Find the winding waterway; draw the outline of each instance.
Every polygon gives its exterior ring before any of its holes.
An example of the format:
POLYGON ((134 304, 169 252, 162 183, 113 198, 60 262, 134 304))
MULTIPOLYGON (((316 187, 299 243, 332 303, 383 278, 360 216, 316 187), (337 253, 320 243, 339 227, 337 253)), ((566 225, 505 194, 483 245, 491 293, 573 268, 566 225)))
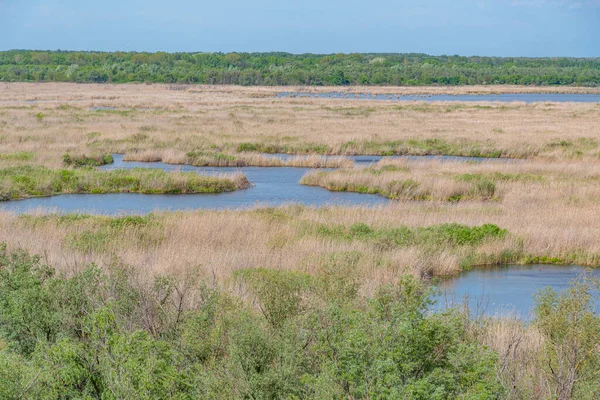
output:
MULTIPOLYGON (((191 194, 173 195, 121 193, 109 194, 73 194, 34 198, 0 203, 0 210, 23 214, 38 209, 47 209, 59 212, 78 212, 110 215, 129 214, 144 214, 161 210, 224 209, 237 209, 258 206, 274 206, 291 203, 315 206, 336 205, 373 206, 387 204, 390 200, 377 195, 343 192, 333 192, 323 188, 298 184, 303 175, 315 169, 309 168, 281 167, 200 167, 185 165, 173 165, 160 162, 123 162, 123 155, 114 154, 114 163, 99 168, 104 170, 130 168, 155 168, 167 171, 193 171, 206 175, 217 175, 229 172, 243 172, 252 184, 250 188, 238 191, 214 194, 191 194)), ((470 157, 433 156, 418 157, 410 156, 396 156, 391 158, 405 158, 411 160, 427 158, 444 161, 505 162, 507 160, 470 157)), ((359 165, 368 165, 383 158, 379 156, 356 156, 351 158, 359 165)), ((269 155, 286 159, 289 155, 269 155)), ((323 171, 331 171, 331 169, 319 169, 323 171)))

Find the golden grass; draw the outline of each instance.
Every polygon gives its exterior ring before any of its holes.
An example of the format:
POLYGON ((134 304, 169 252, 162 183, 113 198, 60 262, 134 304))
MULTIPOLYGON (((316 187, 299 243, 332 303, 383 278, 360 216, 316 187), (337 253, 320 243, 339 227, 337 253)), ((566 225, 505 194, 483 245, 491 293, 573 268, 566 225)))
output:
MULTIPOLYGON (((0 241, 45 255, 50 263, 66 270, 94 261, 106 266, 118 260, 150 275, 180 271, 199 265, 223 284, 237 269, 256 266, 312 272, 333 253, 359 251, 365 291, 380 283, 393 281, 404 271, 418 275, 451 275, 457 273, 469 251, 489 255, 491 260, 506 252, 519 256, 518 261, 553 261, 595 266, 600 265, 600 196, 599 179, 600 105, 588 103, 402 103, 322 99, 276 99, 273 94, 281 88, 255 88, 190 86, 183 90, 169 90, 167 85, 10 84, 0 86, 0 168, 18 165, 61 166, 64 153, 123 152, 128 159, 188 164, 200 161, 187 153, 208 154, 209 160, 234 158, 250 165, 272 165, 277 162, 255 153, 236 152, 243 143, 263 143, 303 154, 324 150, 332 154, 345 154, 377 148, 377 144, 403 141, 414 153, 442 143, 455 150, 469 152, 501 150, 503 155, 534 158, 525 163, 485 164, 385 161, 378 166, 395 165, 399 170, 373 174, 358 169, 329 175, 341 181, 351 179, 368 186, 383 186, 395 180, 412 179, 436 195, 424 201, 401 201, 379 208, 331 207, 320 209, 292 206, 266 210, 162 213, 156 216, 156 223, 106 231, 104 217, 90 217, 66 223, 57 218, 35 219, 0 213, 0 241), (384 248, 370 241, 343 241, 306 232, 307 225, 349 226, 360 222, 382 230, 399 226, 423 227, 452 222, 473 226, 491 223, 508 230, 508 238, 479 244, 476 249, 423 248, 416 246, 384 248), (440 201, 471 188, 471 184, 456 177, 468 174, 491 176, 496 186, 493 199, 466 198, 456 203, 440 201), (91 111, 89 107, 114 106, 114 111, 91 111)), ((554 88, 480 88, 395 88, 395 93, 482 91, 546 91, 554 88)), ((292 158, 289 166, 335 166, 318 156, 292 158)), ((560 88, 573 93, 585 89, 560 88)), ((372 88, 384 92, 389 88, 372 88)))
POLYGON ((552 387, 550 380, 541 363, 542 348, 544 343, 544 337, 535 326, 525 324, 517 318, 509 316, 501 318, 487 318, 482 321, 471 324, 471 332, 476 340, 487 346, 498 354, 499 358, 497 365, 497 375, 505 390, 507 399, 523 399, 528 398, 543 399, 552 397, 552 387))
MULTIPOLYGON (((356 252, 360 256, 359 267, 365 283, 364 289, 369 291, 381 283, 394 281, 404 272, 421 276, 433 274, 452 275, 459 271, 461 258, 468 249, 460 249, 456 252, 443 246, 434 250, 415 246, 382 248, 378 243, 340 240, 316 234, 316 228, 323 224, 334 226, 350 216, 355 220, 364 220, 366 210, 343 208, 322 210, 291 206, 275 209, 248 211, 215 211, 176 213, 162 213, 150 216, 147 223, 126 225, 121 229, 109 229, 118 218, 102 217, 71 217, 17 216, 0 213, 0 242, 7 242, 10 248, 22 247, 46 257, 49 263, 65 271, 93 262, 106 267, 116 262, 131 266, 149 276, 168 274, 178 275, 195 266, 201 266, 209 276, 213 276, 222 284, 226 283, 234 271, 245 268, 262 267, 315 273, 335 254, 356 252)), ((517 249, 521 244, 514 238, 508 237, 492 243, 484 243, 477 247, 487 252, 517 249)), ((394 211, 382 209, 378 213, 388 214, 394 211)))
POLYGON ((198 166, 233 167, 245 167, 249 166, 268 167, 295 167, 318 168, 348 168, 354 165, 353 161, 347 158, 341 157, 334 158, 315 155, 311 156, 297 156, 284 159, 257 154, 238 154, 234 155, 203 153, 205 154, 188 154, 175 150, 146 150, 134 153, 129 153, 124 157, 124 161, 155 162, 163 162, 169 164, 182 164, 198 166))
POLYGON ((551 192, 558 196, 562 196, 572 190, 574 185, 578 185, 578 190, 588 192, 590 200, 597 201, 600 196, 600 163, 556 162, 531 161, 525 162, 470 163, 450 160, 429 160, 411 161, 403 159, 385 159, 366 168, 341 169, 328 172, 316 171, 307 173, 301 180, 302 184, 323 187, 333 191, 347 191, 379 194, 396 200, 447 201, 483 200, 500 200, 507 196, 519 196, 527 190, 538 190, 543 193, 551 192))
MULTIPOLYGON (((66 223, 59 218, 32 218, 0 214, 0 242, 6 241, 11 248, 22 246, 36 253, 45 254, 51 264, 66 268, 95 261, 105 265, 119 261, 151 275, 177 272, 198 265, 222 283, 227 282, 232 273, 241 268, 258 267, 315 272, 331 254, 345 252, 360 252, 360 267, 364 282, 363 290, 369 291, 381 283, 393 282, 404 272, 422 276, 436 275, 445 276, 456 274, 467 258, 473 264, 496 262, 504 257, 511 262, 549 262, 572 263, 596 267, 600 265, 600 163, 586 164, 573 162, 553 163, 545 162, 478 164, 431 161, 424 162, 386 161, 378 165, 396 164, 405 169, 382 173, 410 175, 416 180, 433 179, 438 190, 451 193, 460 183, 454 177, 469 174, 478 174, 496 178, 497 198, 492 201, 461 201, 457 203, 434 201, 397 201, 385 206, 371 208, 351 207, 334 207, 318 208, 295 206, 239 211, 202 211, 179 213, 160 213, 150 218, 156 223, 133 227, 107 234, 110 239, 100 240, 101 245, 73 246, 68 239, 88 232, 92 239, 101 232, 108 217, 90 217, 66 223), (453 223, 475 226, 491 223, 509 231, 504 239, 483 242, 472 248, 453 249, 445 246, 434 248, 419 246, 388 246, 376 241, 346 241, 315 233, 318 226, 346 227, 362 222, 376 229, 391 229, 402 226, 413 228, 453 223)), ((352 174, 368 173, 359 169, 352 174)))
MULTIPOLYGON (((84 85, 52 83, 48 84, 13 84, 0 86, 0 155, 28 152, 34 156, 27 160, 7 160, 0 156, 0 166, 32 163, 58 167, 65 153, 81 154, 114 152, 125 153, 131 157, 148 152, 163 160, 173 158, 178 162, 187 161, 185 155, 191 152, 211 152, 250 158, 248 162, 265 163, 258 155, 236 154, 241 143, 263 144, 267 149, 295 154, 327 153, 332 154, 367 154, 391 151, 413 154, 447 153, 468 155, 477 154, 550 159, 598 160, 600 152, 600 105, 592 103, 459 103, 390 102, 344 99, 278 99, 273 96, 280 88, 256 88, 193 86, 181 91, 169 90, 167 85, 84 85), (92 111, 90 107, 112 107, 116 110, 92 111)), ((469 91, 546 91, 554 88, 482 88, 395 88, 395 94, 417 90, 433 93, 469 91)), ((594 91, 598 89, 565 88, 564 91, 594 91)), ((390 88, 372 88, 384 92, 390 88)), ((310 88, 321 91, 328 88, 310 88)), ((351 91, 365 88, 347 88, 351 91)))

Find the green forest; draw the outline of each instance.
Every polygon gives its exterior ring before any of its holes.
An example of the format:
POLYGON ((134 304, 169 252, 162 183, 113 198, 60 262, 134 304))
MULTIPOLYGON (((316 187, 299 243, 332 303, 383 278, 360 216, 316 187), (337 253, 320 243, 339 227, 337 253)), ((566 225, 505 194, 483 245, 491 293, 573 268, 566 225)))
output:
POLYGON ((517 58, 495 57, 437 56, 422 54, 293 54, 280 52, 264 53, 177 53, 50 51, 13 50, 0 52, 0 81, 11 82, 48 82, 127 83, 131 82, 254 85, 402 85, 476 85, 484 84, 597 86, 600 82, 600 58, 517 58))

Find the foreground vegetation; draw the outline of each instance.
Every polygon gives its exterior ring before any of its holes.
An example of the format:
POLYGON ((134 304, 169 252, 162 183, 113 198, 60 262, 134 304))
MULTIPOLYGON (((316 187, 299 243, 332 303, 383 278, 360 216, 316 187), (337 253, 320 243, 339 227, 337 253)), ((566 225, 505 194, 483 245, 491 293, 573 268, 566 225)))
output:
POLYGON ((66 169, 56 170, 39 167, 23 166, 0 169, 0 200, 22 199, 29 197, 79 193, 131 193, 164 194, 218 193, 247 188, 249 183, 245 176, 241 174, 219 177, 203 176, 193 172, 177 172, 169 173, 155 169, 140 169, 101 171, 89 168, 72 170, 66 169))
POLYGON ((331 54, 327 55, 307 54, 297 55, 286 53, 153 53, 38 51, 13 50, 0 52, 0 80, 9 81, 111 82, 115 83, 136 82, 224 84, 249 85, 456 85, 493 84, 532 85, 581 85, 596 86, 600 83, 599 58, 532 58, 437 56, 422 54, 331 54))
POLYGON ((83 398, 90 399, 151 398, 253 398, 258 399, 291 398, 339 399, 346 398, 476 399, 527 398, 594 399, 600 392, 598 373, 599 364, 600 318, 592 312, 594 289, 591 281, 576 283, 565 294, 546 291, 538 296, 535 318, 529 326, 510 320, 471 319, 456 309, 430 314, 431 290, 406 275, 396 284, 381 287, 369 298, 358 295, 359 279, 352 263, 333 259, 313 275, 263 269, 244 269, 235 274, 232 284, 244 289, 244 300, 206 282, 201 268, 181 279, 166 275, 149 280, 118 264, 106 272, 92 265, 65 276, 25 252, 0 250, 0 395, 5 399, 29 398, 34 399, 83 398))

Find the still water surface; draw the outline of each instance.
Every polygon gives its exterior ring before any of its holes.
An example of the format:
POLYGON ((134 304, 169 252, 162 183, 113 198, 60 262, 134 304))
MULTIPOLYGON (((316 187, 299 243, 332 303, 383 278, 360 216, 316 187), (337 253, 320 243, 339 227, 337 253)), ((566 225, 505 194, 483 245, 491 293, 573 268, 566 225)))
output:
MULTIPOLYGON (((585 273, 596 278, 600 278, 600 270, 596 269, 587 270, 578 266, 532 265, 525 266, 519 265, 480 269, 475 269, 464 273, 458 277, 443 281, 438 285, 439 293, 436 297, 438 303, 435 307, 442 308, 448 306, 460 306, 467 305, 472 314, 495 315, 509 314, 528 320, 532 315, 534 304, 534 293, 546 287, 551 287, 558 291, 568 288, 570 282, 581 277, 585 273)), ((596 313, 600 311, 600 299, 596 299, 595 304, 596 313)))
POLYGON ((334 92, 320 93, 298 92, 279 92, 276 97, 283 98, 312 98, 362 100, 374 100, 404 102, 415 101, 423 101, 432 102, 436 101, 453 102, 521 102, 529 103, 544 102, 600 102, 600 94, 564 94, 558 93, 512 94, 450 95, 444 94, 422 95, 406 95, 384 94, 356 93, 334 92))

